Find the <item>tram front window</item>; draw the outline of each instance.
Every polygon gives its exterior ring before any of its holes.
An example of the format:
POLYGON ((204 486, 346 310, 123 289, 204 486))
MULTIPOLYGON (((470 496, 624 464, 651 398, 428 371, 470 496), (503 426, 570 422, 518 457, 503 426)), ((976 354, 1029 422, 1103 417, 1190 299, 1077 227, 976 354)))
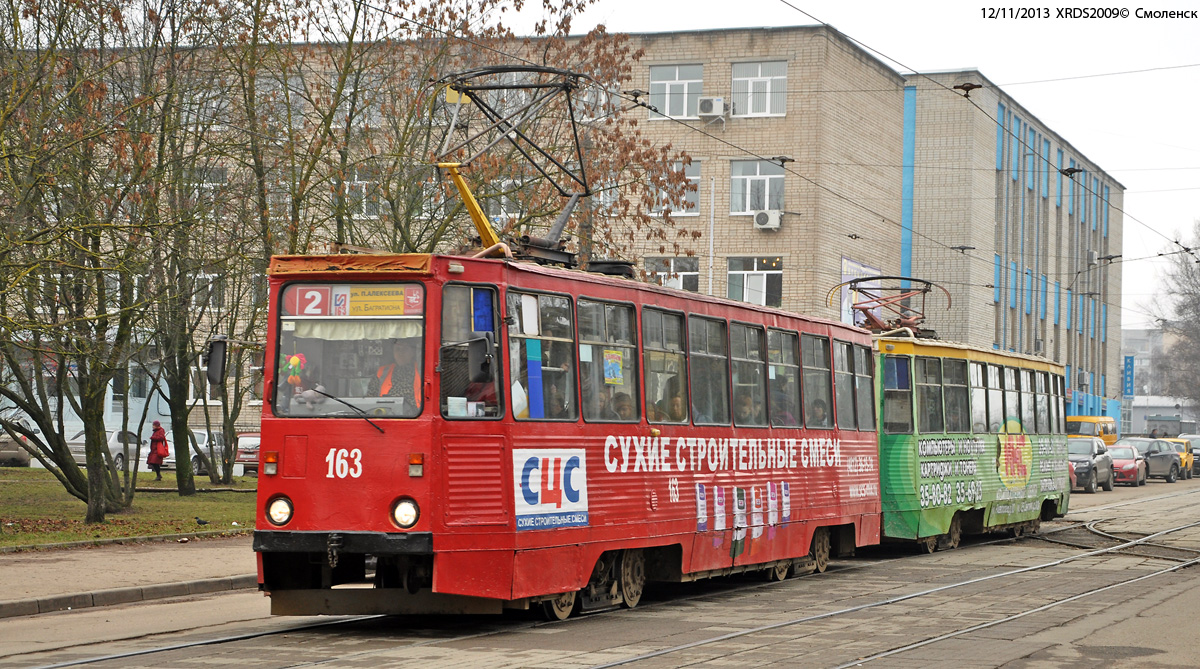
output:
POLYGON ((423 290, 418 284, 345 284, 341 285, 291 285, 281 295, 278 354, 272 403, 276 415, 294 417, 344 417, 364 414, 371 417, 412 417, 419 414, 422 407, 424 331, 423 290))

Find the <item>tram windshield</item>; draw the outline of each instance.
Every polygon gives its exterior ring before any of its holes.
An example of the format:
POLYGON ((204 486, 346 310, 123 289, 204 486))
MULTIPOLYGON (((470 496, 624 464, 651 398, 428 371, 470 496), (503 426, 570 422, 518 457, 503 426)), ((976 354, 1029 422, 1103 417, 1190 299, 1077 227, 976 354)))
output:
POLYGON ((295 417, 322 417, 364 415, 383 418, 410 417, 420 414, 423 394, 422 361, 424 328, 424 290, 420 284, 394 283, 390 284, 293 284, 285 287, 280 297, 279 341, 273 401, 275 415, 295 417))

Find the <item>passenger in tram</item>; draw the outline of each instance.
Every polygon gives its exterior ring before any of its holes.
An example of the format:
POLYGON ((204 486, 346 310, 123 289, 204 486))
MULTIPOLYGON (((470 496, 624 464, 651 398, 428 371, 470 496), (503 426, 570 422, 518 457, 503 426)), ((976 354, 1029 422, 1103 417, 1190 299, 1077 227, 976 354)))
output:
POLYGON ((737 397, 735 405, 735 423, 739 425, 763 425, 764 423, 761 403, 756 402, 751 392, 743 391, 737 397))
POLYGON ((615 417, 610 419, 614 420, 629 421, 636 420, 636 410, 632 399, 629 394, 621 392, 614 395, 610 404, 611 410, 610 414, 615 417))
POLYGON ((808 418, 808 425, 811 427, 830 427, 827 409, 827 405, 823 399, 818 398, 811 403, 809 407, 808 418))
POLYGON ((688 417, 687 406, 683 398, 680 394, 675 394, 668 399, 667 408, 667 420, 674 422, 686 422, 688 417))
POLYGON ((381 365, 369 385, 369 393, 374 396, 387 397, 400 397, 414 406, 420 406, 419 398, 421 382, 420 373, 417 367, 417 339, 395 339, 392 346, 392 362, 381 365))
POLYGON ((778 375, 772 383, 771 404, 771 425, 776 426, 795 426, 799 423, 795 417, 794 405, 788 391, 788 376, 778 375))
POLYGON ((553 419, 568 419, 572 417, 571 411, 567 405, 567 399, 562 390, 560 390, 557 384, 551 383, 545 395, 545 412, 546 418, 553 419))

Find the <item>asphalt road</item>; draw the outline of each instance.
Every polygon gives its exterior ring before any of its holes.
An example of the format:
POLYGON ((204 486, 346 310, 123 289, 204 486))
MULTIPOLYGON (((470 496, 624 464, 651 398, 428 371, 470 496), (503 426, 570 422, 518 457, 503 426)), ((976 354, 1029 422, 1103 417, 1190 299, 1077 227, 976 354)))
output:
MULTIPOLYGON (((0 619, 0 667, 44 666, 107 657, 99 666, 148 667, 226 664, 283 667, 318 663, 380 667, 600 667, 626 662, 639 667, 857 667, 1196 667, 1200 662, 1193 639, 1200 610, 1200 569, 1185 564, 1200 554, 1200 525, 1200 479, 1072 496, 1071 512, 1065 520, 1043 525, 1045 539, 1006 540, 996 536, 970 541, 958 550, 919 556, 911 551, 870 548, 852 559, 836 560, 827 573, 770 584, 752 577, 648 588, 641 607, 544 624, 532 616, 338 619, 270 618, 267 601, 257 592, 243 591, 0 619), (1137 545, 1121 545, 1152 532, 1177 530, 1137 545), (1107 538, 1083 526, 1094 520, 1093 529, 1119 538, 1107 538)), ((0 584, 8 586, 10 565, 0 555, 0 584)), ((106 551, 97 548, 87 559, 103 565, 106 551)))

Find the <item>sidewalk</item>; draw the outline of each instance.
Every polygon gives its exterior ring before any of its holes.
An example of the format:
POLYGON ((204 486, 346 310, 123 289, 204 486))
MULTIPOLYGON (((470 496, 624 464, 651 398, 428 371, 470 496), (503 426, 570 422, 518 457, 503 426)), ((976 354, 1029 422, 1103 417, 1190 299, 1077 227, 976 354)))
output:
POLYGON ((233 537, 174 539, 133 544, 121 544, 0 554, 0 618, 196 594, 257 587, 257 560, 251 548, 252 537, 246 534, 233 537))

